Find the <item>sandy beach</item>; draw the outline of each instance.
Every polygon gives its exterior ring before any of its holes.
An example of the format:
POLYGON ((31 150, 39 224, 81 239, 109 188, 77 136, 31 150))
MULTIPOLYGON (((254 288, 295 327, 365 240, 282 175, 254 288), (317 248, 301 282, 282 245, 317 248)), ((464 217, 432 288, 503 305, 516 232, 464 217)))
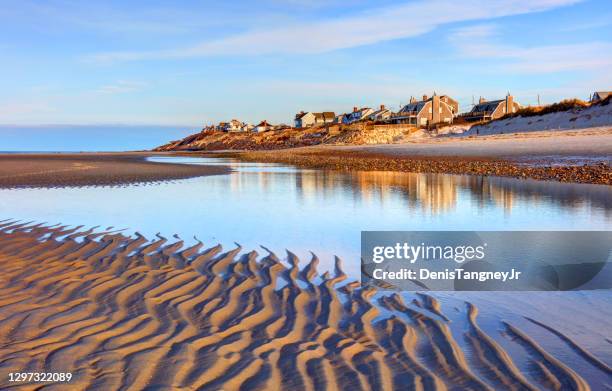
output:
POLYGON ((210 166, 160 163, 145 160, 151 153, 133 153, 93 153, 17 154, 0 154, 0 188, 25 187, 97 186, 122 185, 133 183, 140 183, 187 178, 207 175, 224 174, 230 172, 229 168, 218 166, 210 166))
MULTIPOLYGON (((348 282, 339 259, 333 272, 319 275, 316 257, 303 264, 289 252, 287 265, 273 253, 240 253, 242 249, 207 248, 201 243, 185 248, 182 242, 159 237, 150 240, 140 235, 130 237, 115 233, 3 221, 0 225, 0 285, 0 388, 19 389, 22 385, 6 382, 9 367, 34 372, 71 372, 73 377, 69 385, 54 384, 53 389, 88 390, 131 389, 194 389, 211 390, 330 389, 353 390, 433 389, 514 390, 556 389, 589 390, 589 384, 572 367, 548 352, 537 338, 510 321, 500 321, 501 332, 510 338, 512 350, 507 350, 479 326, 479 311, 489 311, 469 303, 455 310, 464 318, 461 334, 433 296, 420 294, 408 303, 398 294, 375 295, 375 291, 348 282), (533 361, 532 370, 524 372, 523 360, 533 361), (463 334, 467 345, 456 338, 463 334)), ((552 324, 534 322, 554 334, 601 376, 611 376, 612 368, 552 324)))

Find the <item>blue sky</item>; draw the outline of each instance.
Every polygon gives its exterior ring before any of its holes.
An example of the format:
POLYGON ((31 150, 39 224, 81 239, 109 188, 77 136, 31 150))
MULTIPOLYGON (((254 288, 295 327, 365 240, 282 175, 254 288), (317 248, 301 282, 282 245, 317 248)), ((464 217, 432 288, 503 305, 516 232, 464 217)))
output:
POLYGON ((353 106, 386 104, 394 108, 414 96, 436 92, 458 98, 463 109, 469 109, 473 96, 500 97, 510 90, 521 104, 535 103, 539 93, 543 102, 552 102, 567 97, 587 98, 591 91, 612 89, 612 8, 609 0, 535 0, 497 1, 493 0, 373 1, 276 0, 223 2, 101 1, 0 1, 0 81, 0 124, 34 125, 45 124, 93 124, 168 125, 195 128, 207 123, 234 118, 255 122, 263 119, 289 123, 297 110, 349 111, 353 106))

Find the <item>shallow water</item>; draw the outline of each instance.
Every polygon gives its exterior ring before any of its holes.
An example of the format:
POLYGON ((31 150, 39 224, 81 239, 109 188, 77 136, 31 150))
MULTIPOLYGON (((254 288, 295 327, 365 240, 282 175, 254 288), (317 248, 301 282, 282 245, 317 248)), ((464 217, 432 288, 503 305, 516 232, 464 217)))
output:
POLYGON ((356 276, 359 270, 360 231, 368 230, 612 230, 612 188, 605 186, 568 184, 488 177, 384 172, 344 172, 309 170, 272 164, 239 162, 227 159, 176 157, 152 157, 154 161, 229 165, 236 171, 231 174, 131 186, 0 190, 0 217, 61 224, 108 227, 112 226, 130 233, 137 231, 150 238, 158 232, 169 238, 176 233, 188 243, 195 236, 207 245, 221 244, 228 248, 238 243, 248 250, 264 246, 280 254, 288 248, 306 261, 312 251, 320 257, 322 266, 330 265, 334 254, 342 258, 347 273, 356 276))
MULTIPOLYGON (((344 259, 344 269, 352 278, 358 278, 359 266, 360 233, 364 230, 612 230, 612 187, 489 177, 383 172, 344 172, 309 170, 272 164, 244 163, 225 159, 176 157, 153 157, 155 161, 229 165, 235 170, 231 174, 131 186, 0 190, 0 218, 105 228, 112 226, 129 234, 137 231, 152 239, 157 232, 171 240, 174 233, 189 243, 195 236, 208 247, 220 243, 227 249, 234 247, 237 241, 247 251, 265 246, 281 256, 285 248, 295 252, 305 264, 312 250, 321 260, 319 270, 332 269, 334 254, 344 259)), ((575 352, 555 336, 524 318, 531 317, 557 328, 608 363, 612 362, 608 326, 611 322, 612 295, 607 291, 595 292, 542 292, 537 294, 516 292, 474 293, 437 292, 444 312, 452 322, 452 333, 464 348, 463 334, 467 328, 465 301, 473 302, 481 309, 479 324, 512 354, 521 369, 529 370, 532 365, 504 332, 501 321, 506 320, 535 336, 545 349, 563 360, 596 385, 605 383, 606 376, 589 364, 575 357, 575 352)), ((407 303, 415 294, 405 293, 407 303)))

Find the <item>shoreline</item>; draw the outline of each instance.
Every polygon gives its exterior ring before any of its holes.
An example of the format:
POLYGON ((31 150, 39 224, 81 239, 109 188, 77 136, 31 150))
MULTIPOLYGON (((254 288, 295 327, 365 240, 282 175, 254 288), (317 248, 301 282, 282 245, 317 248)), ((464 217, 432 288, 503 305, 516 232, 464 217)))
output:
POLYGON ((577 132, 567 132, 552 135, 548 132, 525 134, 518 138, 507 135, 485 136, 458 139, 449 137, 398 144, 317 146, 278 150, 252 151, 206 151, 176 152, 181 154, 231 157, 246 161, 288 164, 303 168, 344 170, 410 172, 494 176, 572 183, 582 183, 612 185, 612 129, 606 129, 600 132, 581 133, 577 132))
POLYGON ((342 171, 385 171, 487 176, 491 176, 582 184, 612 185, 612 175, 610 166, 602 161, 595 164, 579 166, 553 166, 546 162, 531 166, 516 161, 496 159, 448 157, 430 156, 408 157, 393 157, 377 154, 346 152, 335 150, 331 151, 288 152, 284 151, 261 151, 206 153, 201 155, 237 158, 242 161, 287 164, 302 168, 321 169, 330 169, 342 171))
POLYGON ((144 158, 155 155, 168 155, 147 152, 103 153, 6 153, 0 154, 0 188, 25 188, 48 187, 81 186, 111 186, 155 182, 168 180, 183 179, 202 176, 227 174, 231 172, 230 167, 151 162, 144 158))
POLYGON ((260 150, 227 150, 108 152, 74 153, 0 153, 0 188, 108 185, 120 185, 226 174, 232 171, 229 167, 152 162, 144 160, 148 156, 196 156, 229 157, 244 161, 287 164, 303 168, 349 171, 386 171, 507 177, 573 183, 612 185, 612 128, 604 127, 577 131, 545 131, 532 133, 461 137, 452 136, 414 140, 399 144, 327 145, 282 149, 260 150))

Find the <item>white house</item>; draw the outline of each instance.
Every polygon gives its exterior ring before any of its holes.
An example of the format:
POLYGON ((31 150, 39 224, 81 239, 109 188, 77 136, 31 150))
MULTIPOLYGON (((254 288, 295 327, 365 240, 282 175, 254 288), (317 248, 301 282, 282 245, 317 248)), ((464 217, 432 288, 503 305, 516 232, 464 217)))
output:
POLYGON ((380 105, 380 108, 372 113, 368 116, 368 119, 372 121, 384 121, 389 120, 393 113, 383 105, 380 105))
POLYGON ((328 123, 333 123, 335 119, 335 112, 307 112, 301 111, 295 115, 294 123, 296 128, 305 128, 328 123))
POLYGON ((268 120, 263 120, 253 128, 253 131, 256 132, 263 132, 274 129, 273 128, 273 125, 272 125, 266 121, 268 120))
POLYGON ((242 129, 243 123, 240 121, 236 119, 233 119, 229 122, 228 127, 228 131, 233 132, 241 131, 242 129))
POLYGON ((362 108, 354 107, 352 112, 344 115, 344 123, 347 124, 353 123, 364 119, 367 119, 368 116, 374 112, 375 111, 371 108, 366 107, 362 108))

